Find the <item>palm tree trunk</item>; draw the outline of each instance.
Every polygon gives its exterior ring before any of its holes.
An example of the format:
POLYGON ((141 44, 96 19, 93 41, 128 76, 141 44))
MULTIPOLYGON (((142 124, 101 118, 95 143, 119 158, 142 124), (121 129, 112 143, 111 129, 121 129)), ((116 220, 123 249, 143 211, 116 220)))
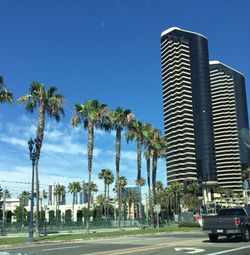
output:
POLYGON ((75 195, 75 204, 78 204, 78 192, 76 192, 75 195))
MULTIPOLYGON (((155 186, 156 180, 157 162, 157 158, 158 158, 156 153, 154 151, 153 155, 152 164, 152 180, 153 196, 153 206, 154 206, 156 202, 155 200, 156 190, 155 186)), ((153 216, 152 218, 154 218, 153 216)))
POLYGON ((89 233, 89 221, 90 209, 91 191, 91 186, 90 188, 91 183, 91 179, 92 163, 93 148, 94 136, 94 127, 92 122, 89 122, 88 125, 88 177, 89 175, 88 182, 88 204, 87 213, 86 232, 89 233))
POLYGON ((22 206, 22 212, 21 225, 21 229, 23 229, 24 225, 24 203, 22 206))
POLYGON ((137 148, 137 180, 141 179, 141 160, 142 146, 142 142, 140 137, 138 137, 137 148))
POLYGON ((75 192, 73 192, 73 197, 72 206, 72 210, 73 222, 74 220, 74 211, 75 197, 75 192))
POLYGON ((118 209, 118 226, 120 230, 121 228, 121 204, 120 191, 119 178, 119 174, 120 158, 121 140, 121 127, 117 127, 116 136, 116 185, 117 191, 118 209))
POLYGON ((153 154, 152 167, 152 179, 153 193, 154 199, 155 197, 155 186, 156 180, 157 164, 157 160, 158 158, 156 153, 153 154))
POLYGON ((106 199, 107 193, 107 185, 105 181, 104 184, 104 206, 103 204, 104 212, 104 216, 107 221, 107 208, 106 204, 107 202, 106 201, 107 197, 106 199))
POLYGON ((36 160, 35 168, 36 184, 36 236, 40 236, 40 212, 39 203, 40 199, 39 198, 40 194, 39 189, 39 183, 38 166, 38 160, 36 160))
POLYGON ((148 149, 148 157, 146 162, 147 168, 147 180, 148 188, 149 200, 149 204, 151 219, 151 226, 153 226, 153 210, 151 200, 152 202, 151 198, 152 200, 151 195, 151 187, 150 176, 151 178, 150 173, 150 149, 148 149))
POLYGON ((40 236, 40 217, 39 198, 40 194, 39 189, 39 181, 38 164, 40 156, 40 153, 43 141, 44 133, 45 111, 44 100, 40 100, 40 104, 38 116, 37 133, 37 138, 38 138, 40 143, 38 148, 37 149, 37 155, 38 155, 37 159, 35 163, 35 167, 36 185, 36 235, 39 236, 40 236))
POLYGON ((129 208, 128 212, 129 210, 129 217, 128 218, 130 222, 131 220, 131 203, 128 204, 129 208))
POLYGON ((139 184, 139 191, 140 195, 139 200, 139 214, 140 224, 140 228, 142 228, 142 204, 141 200, 142 202, 141 193, 141 187, 139 184))
MULTIPOLYGON (((139 135, 137 145, 137 171, 138 169, 137 176, 137 181, 138 181, 141 179, 141 161, 142 145, 142 139, 139 135)), ((140 194, 138 195, 140 195, 139 200, 139 213, 140 225, 140 229, 142 226, 142 210, 141 193, 141 187, 139 183, 140 182, 138 182, 138 186, 140 194)))
POLYGON ((109 218, 109 183, 107 186, 107 218, 109 218))

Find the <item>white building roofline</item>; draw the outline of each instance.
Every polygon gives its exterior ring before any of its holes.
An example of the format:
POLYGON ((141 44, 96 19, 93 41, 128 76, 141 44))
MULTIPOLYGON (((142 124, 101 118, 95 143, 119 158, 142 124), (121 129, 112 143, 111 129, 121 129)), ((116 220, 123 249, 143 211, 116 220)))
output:
POLYGON ((211 65, 215 65, 220 64, 226 67, 227 68, 232 70, 238 73, 244 77, 244 75, 242 73, 235 69, 217 60, 212 60, 214 61, 209 61, 210 66, 211 65))
POLYGON ((167 34, 175 30, 179 30, 185 32, 197 35, 204 37, 206 39, 208 38, 203 35, 195 32, 194 32, 186 30, 181 29, 177 27, 172 27, 170 28, 169 28, 165 30, 161 33, 161 37, 162 37, 167 34))

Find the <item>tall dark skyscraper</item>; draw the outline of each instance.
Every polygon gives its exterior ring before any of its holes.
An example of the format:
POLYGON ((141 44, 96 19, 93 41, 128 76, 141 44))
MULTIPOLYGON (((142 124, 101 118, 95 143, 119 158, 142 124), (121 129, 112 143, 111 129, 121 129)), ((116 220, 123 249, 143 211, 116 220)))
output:
POLYGON ((165 133, 167 137, 169 146, 167 154, 167 173, 168 183, 175 181, 202 180, 208 188, 204 191, 209 193, 208 201, 211 197, 211 190, 208 186, 218 185, 224 188, 229 188, 236 192, 242 192, 242 171, 250 166, 250 156, 249 152, 250 144, 246 94, 244 76, 236 70, 218 61, 209 61, 208 50, 208 40, 203 35, 173 27, 161 33, 161 54, 164 121, 165 133))
POLYGON ((244 76, 239 72, 224 64, 218 61, 210 61, 210 77, 212 97, 213 122, 214 128, 215 147, 217 168, 218 184, 225 188, 231 188, 236 191, 242 191, 242 169, 248 168, 249 162, 249 153, 244 141, 244 133, 248 128, 248 118, 244 76))
POLYGON ((173 27, 162 32, 161 37, 161 54, 162 76, 164 119, 164 126, 169 146, 167 154, 167 175, 168 183, 175 181, 195 180, 212 181, 217 179, 216 170, 213 129, 212 114, 211 95, 209 67, 208 46, 207 38, 203 35, 173 27))

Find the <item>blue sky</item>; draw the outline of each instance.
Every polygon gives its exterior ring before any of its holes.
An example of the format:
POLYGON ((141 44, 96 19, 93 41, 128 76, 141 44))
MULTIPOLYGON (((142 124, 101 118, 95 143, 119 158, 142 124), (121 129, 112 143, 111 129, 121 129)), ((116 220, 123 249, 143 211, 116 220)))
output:
MULTIPOLYGON (((210 59, 219 60, 243 73, 248 86, 250 79, 250 34, 249 30, 250 20, 249 12, 250 2, 246 0, 223 0, 219 1, 181 0, 73 0, 36 1, 32 0, 0 0, 0 29, 1 33, 0 48, 0 74, 4 76, 6 85, 12 90, 16 98, 28 92, 29 84, 33 81, 43 82, 46 87, 56 85, 67 100, 66 115, 60 124, 47 119, 46 126, 46 133, 40 165, 41 183, 47 185, 56 181, 66 183, 78 179, 86 179, 87 173, 86 141, 87 133, 80 128, 74 129, 69 124, 73 106, 77 102, 82 103, 87 99, 97 99, 113 108, 120 106, 131 109, 139 120, 152 123, 156 128, 163 130, 163 117, 161 87, 160 48, 160 33, 171 26, 175 26, 203 34, 208 38, 210 59)), ((31 177, 27 146, 27 139, 35 136, 37 114, 27 114, 24 107, 14 105, 0 105, 0 180, 17 181, 29 181, 31 177)), ((107 167, 115 171, 115 138, 113 133, 108 135, 98 131, 96 137, 93 171, 93 178, 99 185, 102 192, 102 187, 95 174, 102 168, 107 167)), ((133 186, 136 176, 135 143, 127 144, 123 140, 121 166, 121 174, 128 177, 129 184, 133 186)), ((0 182, 0 185, 7 185, 15 195, 30 185, 0 182)), ((165 163, 162 159, 159 163, 158 178, 166 183, 165 163)), ((248 99, 250 92, 247 86, 248 99)), ((143 173, 145 177, 145 164, 143 173)))

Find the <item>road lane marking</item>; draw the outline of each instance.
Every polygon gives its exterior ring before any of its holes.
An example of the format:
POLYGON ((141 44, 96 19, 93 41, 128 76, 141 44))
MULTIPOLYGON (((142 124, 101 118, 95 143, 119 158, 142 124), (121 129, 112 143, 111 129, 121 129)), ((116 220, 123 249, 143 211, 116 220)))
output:
POLYGON ((206 250, 200 248, 186 247, 182 247, 180 248, 175 248, 176 251, 184 251, 185 253, 192 254, 203 252, 206 250))
MULTIPOLYGON (((111 255, 115 255, 120 254, 118 255, 127 254, 131 254, 131 253, 135 254, 136 252, 140 252, 147 251, 156 250, 160 249, 169 248, 173 246, 174 245, 169 243, 163 244, 159 244, 145 246, 145 245, 139 247, 135 247, 120 249, 110 250, 98 252, 90 252, 87 254, 92 255, 107 255, 105 254, 111 255)), ((182 245, 183 243, 187 244, 187 242, 192 242, 193 244, 193 240, 188 241, 186 240, 184 241, 178 241, 178 245, 182 245)), ((84 254, 80 254, 82 255, 86 255, 86 253, 84 254)))
POLYGON ((50 251, 58 250, 69 249, 79 248, 83 246, 71 246, 69 247, 61 247, 55 248, 45 249, 41 250, 41 252, 50 251))
POLYGON ((205 254, 208 255, 216 255, 228 253, 235 251, 241 250, 245 249, 250 248, 250 246, 243 246, 245 247, 236 248, 228 250, 226 250, 218 252, 211 253, 205 254))
MULTIPOLYGON (((135 252, 140 252, 153 250, 162 249, 168 247, 167 245, 153 245, 155 246, 150 246, 144 247, 146 246, 141 247, 131 248, 120 249, 103 251, 99 252, 91 252, 87 254, 92 255, 115 255, 120 254, 118 255, 127 254, 131 254, 131 253, 135 254, 135 252)), ((87 253, 83 254, 81 255, 87 255, 85 254, 87 253)))

